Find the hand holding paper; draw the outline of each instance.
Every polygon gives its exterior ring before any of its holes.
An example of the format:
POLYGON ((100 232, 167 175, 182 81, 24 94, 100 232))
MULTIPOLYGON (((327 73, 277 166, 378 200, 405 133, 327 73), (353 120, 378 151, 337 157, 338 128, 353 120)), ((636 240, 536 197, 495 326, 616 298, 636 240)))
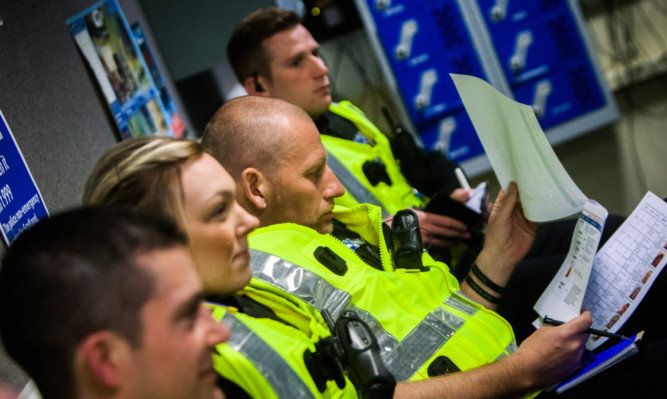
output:
POLYGON ((510 183, 507 193, 500 192, 495 202, 489 219, 484 246, 477 259, 477 263, 481 268, 484 264, 489 266, 483 268, 490 278, 498 284, 504 285, 517 264, 526 254, 534 242, 537 224, 526 219, 522 211, 519 196, 519 191, 516 184, 510 183))

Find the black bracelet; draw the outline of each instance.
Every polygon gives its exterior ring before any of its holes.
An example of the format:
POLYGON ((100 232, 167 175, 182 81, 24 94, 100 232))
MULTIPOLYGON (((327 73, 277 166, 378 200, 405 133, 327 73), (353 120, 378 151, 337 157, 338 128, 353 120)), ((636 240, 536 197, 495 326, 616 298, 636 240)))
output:
POLYGON ((482 272, 478 267, 474 261, 471 266, 471 270, 480 281, 488 287, 493 290, 500 294, 505 294, 505 288, 500 286, 492 281, 485 275, 482 272))
POLYGON ((496 297, 493 296, 482 288, 472 279, 470 275, 466 276, 466 281, 473 290, 483 298, 489 302, 494 304, 498 304, 500 302, 500 298, 496 297))

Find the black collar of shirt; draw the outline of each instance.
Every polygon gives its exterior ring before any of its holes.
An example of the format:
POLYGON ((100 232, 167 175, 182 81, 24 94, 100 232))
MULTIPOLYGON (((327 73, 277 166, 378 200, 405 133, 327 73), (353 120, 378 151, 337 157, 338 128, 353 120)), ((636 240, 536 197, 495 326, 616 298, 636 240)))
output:
POLYGON ((320 133, 334 137, 350 140, 354 140, 355 137, 359 130, 352 122, 328 110, 314 121, 320 133))

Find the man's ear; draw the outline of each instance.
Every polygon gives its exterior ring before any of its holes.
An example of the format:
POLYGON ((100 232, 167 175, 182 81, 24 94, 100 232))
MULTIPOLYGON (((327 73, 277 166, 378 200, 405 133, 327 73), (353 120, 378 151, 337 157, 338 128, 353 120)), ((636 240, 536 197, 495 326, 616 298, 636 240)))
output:
POLYGON ((260 171, 251 167, 241 171, 240 187, 247 202, 251 206, 256 209, 256 215, 260 214, 267 208, 268 204, 267 200, 269 196, 271 189, 270 183, 260 171))
POLYGON ((270 94, 267 88, 266 80, 261 76, 256 74, 253 76, 249 76, 243 81, 243 85, 245 89, 249 95, 269 97, 270 94))
POLYGON ((129 371, 125 369, 130 361, 129 356, 131 348, 128 342, 123 338, 109 331, 100 331, 90 335, 78 346, 75 354, 76 358, 75 362, 81 376, 85 378, 84 384, 91 384, 103 389, 117 389, 121 387, 124 375, 129 371))

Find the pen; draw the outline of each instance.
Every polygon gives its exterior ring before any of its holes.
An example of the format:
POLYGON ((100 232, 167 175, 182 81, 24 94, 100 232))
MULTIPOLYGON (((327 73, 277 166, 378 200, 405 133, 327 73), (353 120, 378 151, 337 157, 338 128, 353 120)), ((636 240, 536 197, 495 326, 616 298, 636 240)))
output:
POLYGON ((472 189, 471 188, 461 168, 456 168, 455 171, 456 176, 458 181, 462 188, 466 190, 466 191, 470 191, 472 189))
MULTIPOLYGON (((611 333, 607 331, 599 330, 591 328, 587 328, 586 332, 592 334, 606 337, 610 338, 614 338, 624 340, 629 340, 632 338, 619 334, 611 333)), ((556 326, 564 324, 565 322, 552 319, 546 316, 545 316, 542 323, 546 324, 556 326)))

